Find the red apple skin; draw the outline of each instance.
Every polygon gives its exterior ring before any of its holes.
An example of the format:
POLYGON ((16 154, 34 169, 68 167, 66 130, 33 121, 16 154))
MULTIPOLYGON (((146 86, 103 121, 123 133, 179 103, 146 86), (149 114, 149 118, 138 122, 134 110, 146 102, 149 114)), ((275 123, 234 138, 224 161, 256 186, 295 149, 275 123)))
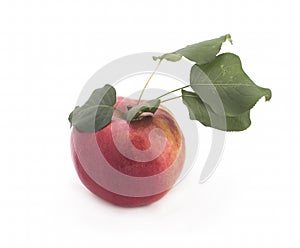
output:
MULTIPOLYGON (((169 111, 162 107, 160 107, 153 116, 148 116, 136 121, 129 123, 118 117, 116 110, 111 123, 101 130, 95 133, 89 133, 80 131, 75 128, 72 129, 71 138, 71 153, 76 170, 81 181, 92 193, 113 204, 124 207, 134 207, 151 204, 164 196, 170 189, 180 175, 184 163, 185 155, 185 149, 184 138, 180 129, 174 117, 169 111), (149 139, 149 134, 154 128, 162 130, 164 134, 164 149, 159 151, 158 156, 148 161, 134 160, 136 150, 145 151, 150 148, 161 147, 161 139, 149 139), (103 160, 94 162, 93 158, 99 157, 99 153, 113 169, 126 177, 123 178, 115 177, 113 172, 112 174, 105 172, 103 160), (138 187, 132 187, 129 180, 127 183, 127 177, 140 179, 149 178, 155 178, 150 183, 141 181, 138 187), (110 189, 102 186, 101 181, 109 181, 114 186, 110 189), (121 135, 124 131, 124 129, 128 130, 128 138, 126 139, 121 135), (120 147, 116 147, 116 139, 122 146, 123 152, 120 152, 120 147), (91 149, 93 140, 97 143, 97 149, 91 149), (117 135, 112 134, 116 131, 117 135), (122 191, 120 194, 118 190, 122 191)), ((118 97, 115 107, 125 112, 128 105, 134 106, 138 101, 129 99, 118 97)))

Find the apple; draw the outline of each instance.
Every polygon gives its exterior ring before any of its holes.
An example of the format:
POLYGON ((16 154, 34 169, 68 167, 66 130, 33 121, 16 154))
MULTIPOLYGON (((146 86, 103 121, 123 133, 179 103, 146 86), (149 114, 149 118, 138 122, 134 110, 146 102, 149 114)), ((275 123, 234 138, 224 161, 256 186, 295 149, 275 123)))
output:
POLYGON ((266 102, 271 99, 272 93, 270 89, 261 87, 255 84, 243 70, 240 58, 232 53, 219 53, 223 43, 228 40, 232 44, 231 35, 226 35, 187 46, 174 52, 152 57, 157 64, 140 92, 139 100, 117 97, 116 89, 112 85, 108 84, 94 90, 84 104, 75 107, 67 118, 72 128, 71 139, 71 147, 72 157, 78 174, 83 184, 93 193, 109 202, 117 205, 130 207, 150 204, 162 198, 172 187, 180 175, 185 157, 185 145, 182 133, 172 113, 161 105, 165 102, 181 98, 182 102, 186 106, 191 120, 197 121, 208 127, 224 131, 244 131, 251 125, 250 111, 259 99, 265 97, 266 102), (183 56, 195 64, 190 69, 190 84, 174 89, 147 101, 140 101, 151 79, 158 69, 162 61, 178 62, 183 56), (177 96, 170 96, 173 92, 178 92, 177 96), (188 92, 185 88, 191 88, 188 92))
MULTIPOLYGON (((183 135, 174 117, 169 110, 162 106, 153 114, 143 113, 140 119, 129 122, 121 118, 118 111, 114 111, 112 121, 104 128, 94 133, 80 131, 73 126, 71 137, 71 153, 76 170, 81 181, 91 192, 103 199, 118 206, 129 207, 135 207, 150 204, 162 198, 172 187, 181 173, 183 167, 185 156, 185 145, 183 135)), ((129 106, 136 106, 137 100, 127 98, 118 97, 115 107, 122 111, 126 112, 129 106)))

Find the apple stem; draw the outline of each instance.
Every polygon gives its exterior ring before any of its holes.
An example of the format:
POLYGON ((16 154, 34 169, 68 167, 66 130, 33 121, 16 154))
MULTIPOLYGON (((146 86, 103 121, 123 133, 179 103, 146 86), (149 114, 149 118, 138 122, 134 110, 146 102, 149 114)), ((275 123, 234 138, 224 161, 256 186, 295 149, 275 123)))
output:
POLYGON ((185 88, 190 87, 190 85, 186 85, 186 86, 175 89, 160 96, 155 99, 159 99, 165 96, 177 91, 185 88))
POLYGON ((159 61, 154 70, 151 74, 143 88, 143 89, 140 95, 138 100, 137 105, 140 103, 142 96, 143 95, 145 90, 153 76, 155 74, 159 67, 162 61, 163 60, 159 60, 159 61))
POLYGON ((174 97, 161 101, 161 103, 162 103, 176 99, 180 98, 183 96, 181 95, 179 96, 174 97))

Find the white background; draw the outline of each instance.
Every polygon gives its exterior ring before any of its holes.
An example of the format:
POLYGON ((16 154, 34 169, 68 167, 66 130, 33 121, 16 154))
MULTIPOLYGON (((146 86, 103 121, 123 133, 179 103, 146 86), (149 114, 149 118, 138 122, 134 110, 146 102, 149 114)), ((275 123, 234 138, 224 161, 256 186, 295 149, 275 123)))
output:
MULTIPOLYGON (((300 217, 299 101, 299 45, 300 35, 297 17, 296 1, 253 0, 249 1, 232 0, 222 1, 131 1, 47 0, 41 1, 1 0, 0 5, 0 116, 1 134, 0 139, 1 153, 0 176, 0 247, 6 248, 65 247, 221 247, 239 248, 256 247, 299 247, 300 217), (95 197, 82 186, 74 170, 70 156, 69 145, 70 132, 67 119, 85 82, 100 68, 110 61, 129 54, 150 51, 172 51, 192 43, 220 36, 231 32, 235 45, 230 49, 241 56, 245 70, 257 84, 271 88, 273 92, 273 99, 268 103, 260 101, 252 112, 252 126, 245 132, 228 134, 225 149, 220 165, 211 179, 204 184, 198 183, 204 160, 200 158, 188 176, 164 198, 155 204, 141 208, 125 209, 113 206, 95 197)), ((211 132, 199 125, 200 132, 211 132)))

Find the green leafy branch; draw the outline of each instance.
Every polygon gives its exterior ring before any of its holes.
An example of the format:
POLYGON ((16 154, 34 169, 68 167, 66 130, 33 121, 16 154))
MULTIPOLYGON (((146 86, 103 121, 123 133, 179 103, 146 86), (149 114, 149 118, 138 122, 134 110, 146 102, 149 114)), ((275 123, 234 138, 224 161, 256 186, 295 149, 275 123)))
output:
POLYGON ((250 115, 250 111, 261 97, 265 97, 266 101, 270 100, 272 95, 271 90, 256 85, 244 71, 239 57, 232 53, 227 53, 219 54, 223 43, 227 40, 232 43, 231 36, 228 34, 218 38, 191 45, 171 53, 167 53, 159 57, 153 57, 154 60, 158 60, 158 64, 150 76, 141 92, 136 106, 130 108, 125 113, 115 108, 116 98, 116 91, 112 86, 108 85, 94 91, 86 103, 80 107, 76 107, 69 116, 70 125, 84 131, 93 132, 103 129, 111 121, 114 111, 118 112, 120 117, 125 119, 129 122, 141 119, 142 114, 146 112, 155 113, 161 103, 181 98, 186 107, 188 108, 190 119, 198 121, 206 126, 226 131, 241 131, 246 129, 251 125, 250 115), (192 67, 190 73, 190 84, 170 91, 152 100, 141 102, 144 91, 163 60, 174 62, 178 61, 183 57, 195 63, 192 67), (163 100, 160 99, 177 91, 181 91, 181 95, 163 100), (193 91, 185 91, 189 87, 193 91))

